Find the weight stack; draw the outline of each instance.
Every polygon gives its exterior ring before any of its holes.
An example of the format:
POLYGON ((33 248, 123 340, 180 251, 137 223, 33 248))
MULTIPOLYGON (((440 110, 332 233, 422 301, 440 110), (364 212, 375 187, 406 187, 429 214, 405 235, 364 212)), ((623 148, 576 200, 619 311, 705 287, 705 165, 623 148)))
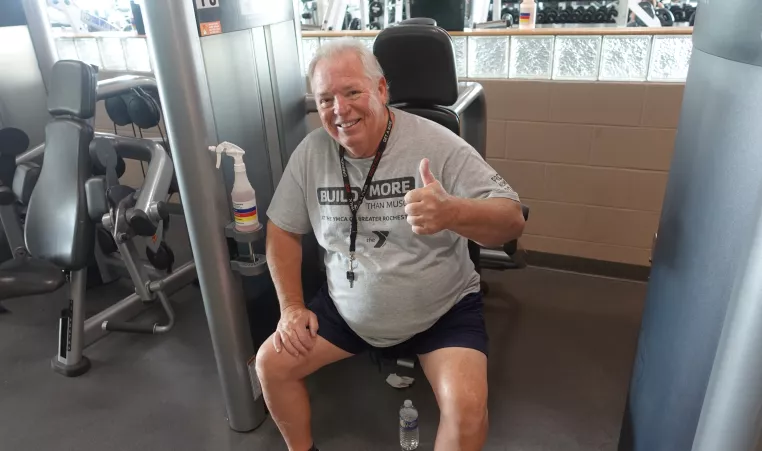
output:
POLYGON ((463 31, 465 27, 465 0, 410 0, 410 6, 412 17, 424 17, 434 19, 438 26, 448 31, 463 31))
POLYGON ((762 104, 762 3, 757 0, 702 0, 693 33, 693 47, 674 152, 653 257, 653 262, 618 451, 745 451, 759 448, 762 404, 762 282, 762 180, 759 173, 762 104))

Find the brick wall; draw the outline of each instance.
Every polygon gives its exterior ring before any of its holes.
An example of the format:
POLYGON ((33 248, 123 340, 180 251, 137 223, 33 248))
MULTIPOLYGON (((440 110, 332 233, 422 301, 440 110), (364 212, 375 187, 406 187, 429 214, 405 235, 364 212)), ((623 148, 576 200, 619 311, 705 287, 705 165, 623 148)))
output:
POLYGON ((597 83, 483 80, 488 106, 488 161, 517 191, 525 203, 531 207, 531 216, 521 243, 526 249, 647 266, 653 234, 657 229, 674 143, 682 99, 683 85, 632 83, 597 83))

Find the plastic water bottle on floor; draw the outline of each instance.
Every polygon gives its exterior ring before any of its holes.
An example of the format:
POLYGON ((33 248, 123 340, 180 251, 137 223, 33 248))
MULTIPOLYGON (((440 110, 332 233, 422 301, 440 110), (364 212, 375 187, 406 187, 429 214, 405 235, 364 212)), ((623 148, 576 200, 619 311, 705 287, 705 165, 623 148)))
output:
POLYGON ((411 400, 405 400, 404 404, 401 408, 399 413, 400 419, 400 445, 402 450, 406 451, 417 450, 419 443, 418 414, 418 410, 414 407, 411 400))

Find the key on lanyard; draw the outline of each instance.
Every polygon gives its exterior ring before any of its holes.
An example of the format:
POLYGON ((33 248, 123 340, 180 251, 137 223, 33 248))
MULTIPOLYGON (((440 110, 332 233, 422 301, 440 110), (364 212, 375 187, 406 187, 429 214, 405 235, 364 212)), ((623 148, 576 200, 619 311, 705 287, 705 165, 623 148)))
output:
POLYGON ((354 252, 352 252, 351 254, 350 252, 350 257, 348 265, 347 278, 349 280, 350 284, 350 288, 353 288, 353 284, 355 279, 355 274, 353 270, 354 252))

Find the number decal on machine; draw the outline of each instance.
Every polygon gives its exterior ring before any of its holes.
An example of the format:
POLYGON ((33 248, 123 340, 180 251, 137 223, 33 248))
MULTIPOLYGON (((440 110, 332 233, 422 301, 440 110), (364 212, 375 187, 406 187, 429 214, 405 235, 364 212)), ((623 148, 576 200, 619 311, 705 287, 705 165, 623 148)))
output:
POLYGON ((195 0, 197 9, 201 9, 219 7, 219 0, 195 0))

